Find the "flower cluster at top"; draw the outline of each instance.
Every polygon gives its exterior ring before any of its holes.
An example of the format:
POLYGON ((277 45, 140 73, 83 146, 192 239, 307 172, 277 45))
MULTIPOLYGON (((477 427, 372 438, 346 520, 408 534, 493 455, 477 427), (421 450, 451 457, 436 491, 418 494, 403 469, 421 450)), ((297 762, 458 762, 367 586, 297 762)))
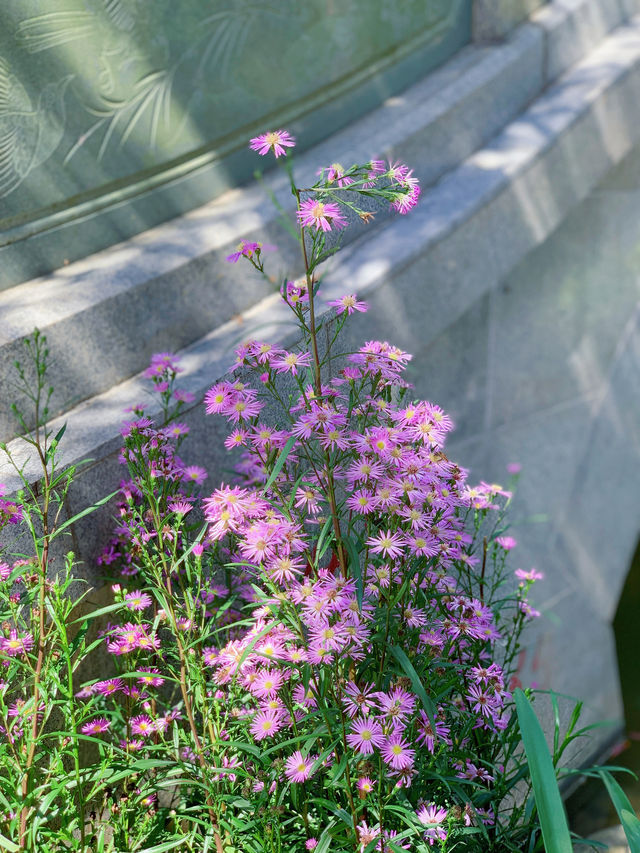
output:
MULTIPOLYGON (((301 201, 297 214, 300 225, 318 230, 329 231, 346 227, 347 221, 341 208, 348 207, 356 213, 365 221, 370 221, 374 214, 362 210, 352 203, 345 200, 344 194, 331 200, 335 189, 358 193, 364 197, 384 197, 390 201, 392 209, 405 215, 417 204, 420 194, 419 183, 412 170, 402 163, 387 163, 379 159, 374 159, 365 164, 346 169, 339 163, 334 163, 317 171, 321 180, 309 189, 315 197, 301 201)), ((295 147, 295 139, 287 131, 279 130, 260 135, 250 140, 250 148, 263 156, 272 151, 276 158, 287 153, 285 149, 295 147)), ((242 244, 251 248, 246 251, 241 246, 238 253, 229 257, 236 262, 241 253, 250 258, 248 251, 255 251, 259 244, 242 244)))

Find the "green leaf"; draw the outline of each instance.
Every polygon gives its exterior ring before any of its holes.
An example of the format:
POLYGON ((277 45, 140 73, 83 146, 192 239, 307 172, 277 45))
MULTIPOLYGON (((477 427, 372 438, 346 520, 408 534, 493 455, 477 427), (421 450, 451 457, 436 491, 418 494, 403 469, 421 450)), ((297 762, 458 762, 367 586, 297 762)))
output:
POLYGON ((364 595, 364 580, 362 570, 360 563, 360 558, 354 542, 351 538, 347 537, 344 540, 351 562, 351 572, 356 584, 356 596, 359 610, 361 608, 364 595))
POLYGON ((640 853, 640 820, 635 816, 633 808, 623 789, 611 774, 605 771, 600 775, 606 787, 612 802, 620 819, 632 853, 640 853))
POLYGON ((115 610, 122 609, 126 606, 124 602, 116 602, 116 603, 91 611, 72 621, 71 624, 74 625, 80 623, 87 622, 97 617, 114 611, 115 610))
POLYGON ((317 569, 320 561, 332 539, 328 534, 332 527, 333 520, 331 516, 329 516, 324 523, 317 541, 314 562, 317 569))
POLYGON ((298 439, 296 436, 291 436, 281 451, 275 463, 272 471, 263 489, 263 493, 266 493, 273 483, 284 465, 294 445, 298 439))
POLYGON ((400 664, 403 670, 411 681, 414 690, 420 699, 429 719, 431 725, 434 732, 436 731, 435 718, 436 709, 433 702, 428 696, 418 674, 403 649, 398 646, 393 646, 389 648, 393 655, 400 664))
POLYGON ((318 845, 316 849, 316 853, 328 853, 332 839, 330 831, 336 821, 330 820, 325 827, 320 837, 318 845))
POLYGON ((64 530, 71 525, 110 501, 115 496, 119 493, 118 489, 80 512, 57 527, 50 537, 50 542, 54 539, 64 530))
POLYGON ((185 841, 189 839, 188 835, 183 836, 183 837, 148 848, 144 848, 140 853, 163 853, 166 851, 173 850, 185 841))
POLYGON ((18 853, 19 849, 18 845, 17 845, 2 835, 0 835, 0 849, 6 850, 10 853, 18 853))
POLYGON ((620 813, 621 822, 630 848, 631 853, 639 853, 640 849, 640 822, 633 812, 624 808, 620 813))
POLYGON ((173 569, 177 568, 180 564, 184 562, 187 558, 193 551, 196 546, 201 542, 209 526, 209 523, 205 523, 194 540, 189 547, 173 565, 173 569))
POLYGON ((352 828, 353 825, 351 815, 344 809, 338 806, 334 803, 322 797, 314 797, 310 801, 320 805, 330 811, 343 821, 347 827, 352 828))
POLYGON ((59 442, 63 436, 65 432, 67 427, 67 423, 65 422, 52 441, 45 454, 45 465, 47 464, 55 452, 59 442))
POLYGON ((532 786, 546 853, 572 853, 572 842, 551 756, 546 741, 544 733, 529 701, 521 689, 517 688, 514 693, 518 720, 530 772, 532 786))

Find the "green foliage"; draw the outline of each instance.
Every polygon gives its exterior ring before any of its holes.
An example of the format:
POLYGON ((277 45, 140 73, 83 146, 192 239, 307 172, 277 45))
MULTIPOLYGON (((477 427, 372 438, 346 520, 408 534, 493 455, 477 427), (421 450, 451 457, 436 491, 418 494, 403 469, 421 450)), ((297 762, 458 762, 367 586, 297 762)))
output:
POLYGON ((547 853, 572 853, 572 845, 566 817, 557 781, 555 768, 549 751, 544 733, 529 701, 520 688, 515 690, 515 699, 519 724, 530 773, 536 807, 539 815, 541 830, 547 853))

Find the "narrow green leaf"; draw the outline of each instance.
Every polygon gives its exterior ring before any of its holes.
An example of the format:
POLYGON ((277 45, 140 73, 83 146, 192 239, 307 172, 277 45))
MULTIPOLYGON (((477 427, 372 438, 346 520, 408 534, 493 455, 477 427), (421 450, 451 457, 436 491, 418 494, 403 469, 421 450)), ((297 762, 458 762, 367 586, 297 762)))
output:
POLYGON ((0 848, 9 852, 10 853, 18 853, 19 849, 18 845, 17 845, 2 835, 0 835, 0 848))
POLYGON ((635 816, 633 808, 629 800, 624 791, 615 778, 609 772, 603 771, 601 776, 613 804, 620 819, 632 853, 640 853, 640 820, 635 816))
POLYGON ((76 619, 71 623, 73 625, 97 618, 97 617, 114 611, 114 610, 123 609, 126 605, 121 601, 87 613, 76 619))
POLYGON ((400 664, 404 672, 408 676, 412 683, 414 690, 420 699, 429 719, 431 725, 434 732, 436 731, 435 717, 436 709, 433 702, 428 696, 418 674, 403 649, 398 646, 393 646, 389 648, 393 655, 400 664))
POLYGON ((63 436, 65 432, 67 427, 67 423, 65 422, 52 441, 45 454, 45 464, 47 464, 55 452, 59 442, 63 436))
POLYGON ((328 544, 332 541, 330 537, 328 539, 328 534, 332 526, 332 518, 330 517, 326 519, 326 520, 322 528, 316 544, 315 558, 314 561, 316 567, 317 567, 321 558, 326 550, 328 544), (327 541, 327 545, 325 545, 325 538, 327 541))
POLYGON ((105 849, 105 843, 106 829, 102 828, 99 836, 97 842, 96 849, 96 853, 104 853, 105 849))
POLYGON ((567 822, 552 760, 542 728, 529 701, 521 689, 517 688, 514 693, 519 724, 526 755, 546 853, 572 853, 573 849, 567 822))
POLYGON ((361 609, 364 595, 364 579, 360 562, 360 558, 354 542, 350 537, 343 539, 350 557, 351 570, 356 586, 356 596, 359 609, 361 609))
POLYGON ((167 851, 173 850, 189 838, 188 834, 180 838, 148 848, 144 848, 140 853, 164 853, 167 851))
POLYGON ((80 512, 60 525, 50 537, 50 541, 54 539, 69 526, 89 514, 93 512, 100 507, 109 502, 112 498, 118 494, 119 490, 113 492, 80 512))
POLYGON ((338 806, 334 803, 322 797, 313 797, 310 802, 319 804, 334 814, 350 828, 352 827, 352 819, 350 814, 344 809, 338 806))
POLYGON ((621 822, 630 848, 631 853, 639 853, 640 849, 640 822, 632 810, 623 809, 620 813, 621 822))
POLYGON ((263 492, 266 493, 273 483, 284 465, 294 445, 298 439, 296 436, 291 436, 281 451, 276 461, 270 476, 263 488, 263 492))
POLYGON ((330 820, 324 829, 320 837, 318 845, 316 849, 316 853, 328 853, 332 839, 330 831, 336 821, 330 820))

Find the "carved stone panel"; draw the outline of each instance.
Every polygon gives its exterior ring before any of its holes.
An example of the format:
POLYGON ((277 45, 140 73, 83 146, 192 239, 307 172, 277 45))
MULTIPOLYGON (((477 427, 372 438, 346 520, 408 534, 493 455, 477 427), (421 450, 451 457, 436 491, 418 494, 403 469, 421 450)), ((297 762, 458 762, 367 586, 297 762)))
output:
MULTIPOLYGON (((177 0, 2 0, 0 7, 0 248, 66 223, 109 212, 110 226, 104 229, 108 243, 196 205, 251 175, 252 163, 243 153, 248 133, 293 120, 302 145, 312 143, 375 102, 406 85, 447 57, 470 37, 470 0, 177 0), (198 188, 175 194, 168 204, 155 205, 128 217, 120 210, 127 199, 137 199, 176 178, 199 171, 198 188), (356 99, 359 86, 366 96, 356 99)), ((75 254, 91 251, 101 240, 95 228, 76 244, 75 254)), ((57 263, 45 253, 36 265, 44 269, 57 263)))

